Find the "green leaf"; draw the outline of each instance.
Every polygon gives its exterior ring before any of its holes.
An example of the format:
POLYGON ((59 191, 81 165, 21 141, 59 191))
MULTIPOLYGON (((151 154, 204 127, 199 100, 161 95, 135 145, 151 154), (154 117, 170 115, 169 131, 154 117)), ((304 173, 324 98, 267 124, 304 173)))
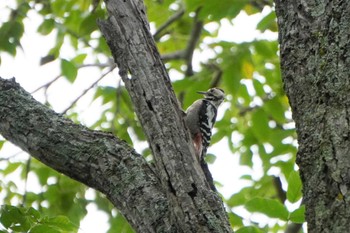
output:
POLYGON ((251 128, 253 132, 257 139, 261 142, 265 142, 268 140, 270 132, 270 129, 268 125, 268 117, 266 113, 263 109, 260 108, 254 112, 252 116, 252 122, 253 126, 251 128))
POLYGON ((250 197, 250 195, 251 187, 245 187, 239 192, 232 195, 229 199, 226 204, 231 207, 235 207, 237 206, 244 205, 250 197))
MULTIPOLYGON (((55 15, 59 17, 63 16, 65 14, 68 7, 67 6, 69 1, 61 0, 55 0, 57 1, 52 1, 51 5, 50 3, 51 9, 54 14, 55 15)), ((67 12, 69 12, 68 10, 67 12)))
MULTIPOLYGON (((249 149, 248 148, 245 152, 241 153, 240 158, 240 165, 245 165, 249 167, 252 167, 253 165, 252 159, 253 155, 253 152, 249 149)), ((247 135, 249 137, 247 134, 246 137, 247 139, 247 135)), ((250 131, 251 130, 247 131, 250 132, 250 131)))
POLYGON ((259 81, 255 79, 253 79, 253 85, 256 92, 258 96, 263 96, 265 95, 265 91, 263 87, 263 84, 259 81))
POLYGON ((14 206, 7 205, 3 205, 1 208, 0 215, 1 213, 0 220, 1 224, 6 228, 8 228, 16 231, 25 232, 29 230, 30 226, 29 220, 27 219, 25 214, 23 210, 23 208, 19 208, 14 206))
POLYGON ((199 16, 202 20, 203 19, 207 18, 209 15, 212 20, 219 20, 223 18, 233 18, 238 15, 238 14, 244 7, 249 1, 247 0, 236 0, 233 5, 231 0, 221 0, 219 5, 217 1, 206 1, 204 2, 200 0, 186 0, 187 6, 190 11, 196 11, 200 7, 199 16))
POLYGON ((11 37, 15 39, 17 41, 19 41, 22 36, 24 32, 24 27, 22 23, 17 21, 12 21, 11 24, 11 29, 10 34, 11 32, 11 37))
POLYGON ((274 147, 273 151, 270 154, 271 157, 276 156, 287 154, 295 154, 297 150, 298 149, 294 146, 290 144, 286 144, 278 143, 280 144, 275 144, 274 147))
MULTIPOLYGON (((269 58, 275 58, 278 48, 278 44, 274 41, 268 41, 262 40, 260 41, 255 41, 254 43, 254 47, 257 53, 263 56, 264 59, 269 58)), ((265 65, 264 63, 263 66, 265 68, 265 65)), ((273 72, 276 73, 276 71, 273 72)))
POLYGON ((291 221, 295 223, 300 223, 300 224, 305 222, 305 206, 303 205, 301 206, 290 214, 289 219, 291 221))
POLYGON ((61 65, 62 75, 66 77, 68 81, 70 81, 72 83, 74 82, 77 76, 77 67, 71 62, 67 60, 63 59, 61 61, 61 65))
POLYGON ((278 201, 275 200, 262 198, 258 197, 251 200, 247 202, 245 206, 249 211, 262 213, 268 216, 273 218, 277 218, 282 220, 287 221, 289 213, 285 206, 278 201))
POLYGON ((253 179, 251 175, 243 175, 239 178, 245 180, 252 181, 253 179))
POLYGON ((279 167, 284 175, 286 176, 284 177, 289 177, 289 176, 292 171, 294 171, 295 162, 293 160, 290 160, 286 161, 279 161, 274 164, 274 166, 279 167))
POLYGON ((25 224, 23 224, 18 225, 12 226, 9 228, 15 232, 26 232, 30 229, 30 225, 28 224, 23 225, 25 224))
POLYGON ((45 224, 53 228, 60 229, 58 230, 65 231, 69 231, 67 232, 75 231, 79 228, 73 224, 67 217, 63 216, 58 216, 56 217, 50 218, 45 221, 45 224))
POLYGON ((264 108, 268 114, 272 116, 277 122, 282 124, 285 123, 286 119, 284 113, 285 115, 285 109, 281 101, 281 98, 276 97, 268 101, 264 104, 264 108))
MULTIPOLYGON (((64 25, 70 32, 74 32, 75 35, 77 31, 78 32, 80 24, 80 23, 83 19, 83 17, 82 12, 78 9, 73 9, 68 12, 70 13, 66 12, 65 14, 65 18, 64 25)), ((65 1, 68 2, 75 2, 73 1, 65 1)))
POLYGON ((252 97, 250 95, 248 91, 247 85, 239 85, 238 93, 237 93, 239 97, 243 98, 244 100, 243 106, 248 106, 251 101, 252 97))
MULTIPOLYGON (((3 140, 0 140, 0 151, 6 141, 3 140)), ((1 64, 1 62, 0 63, 1 64)), ((1 61, 1 60, 0 60, 1 61)))
POLYGON ((97 30, 97 23, 96 23, 98 18, 102 17, 103 13, 102 15, 101 11, 98 11, 93 14, 89 14, 89 16, 84 19, 81 23, 79 29, 79 34, 83 36, 89 35, 90 34, 94 31, 97 30), (100 14, 95 14, 98 13, 100 14))
POLYGON ((277 27, 276 16, 274 11, 270 11, 272 12, 270 13, 266 16, 258 23, 257 28, 259 30, 263 32, 268 29, 274 32, 278 31, 277 30, 277 27))
POLYGON ((42 24, 38 27, 37 31, 43 35, 49 35, 47 34, 51 33, 55 26, 55 21, 52 19, 48 19, 44 20, 42 24))
MULTIPOLYGON (((10 41, 6 41, 3 43, 0 42, 0 49, 9 53, 10 55, 15 56, 16 54, 16 45, 12 43, 8 42, 10 41)), ((1 38, 1 34, 0 36, 1 38)))
POLYGON ((57 58, 52 54, 48 54, 48 55, 41 57, 40 61, 40 65, 44 65, 55 60, 57 58))
POLYGON ((1 172, 5 175, 7 175, 15 171, 18 167, 22 165, 22 163, 18 162, 14 163, 9 163, 8 166, 1 172))
POLYGON ((84 61, 87 56, 87 54, 80 54, 78 55, 71 60, 71 62, 77 65, 79 65, 83 64, 84 61))
POLYGON ((32 220, 36 221, 40 219, 41 217, 41 216, 40 212, 33 208, 31 206, 26 212, 27 215, 32 218, 32 220))
POLYGON ((239 227, 243 226, 243 222, 242 217, 239 216, 231 212, 232 213, 228 213, 229 219, 231 226, 238 227, 239 227))
POLYGON ((62 233, 62 231, 60 231, 48 225, 44 224, 40 224, 38 225, 37 225, 32 228, 29 233, 62 233))
POLYGON ((294 203, 301 199, 302 193, 302 184, 301 180, 297 171, 292 171, 289 176, 288 179, 288 180, 287 199, 292 203, 294 203))
POLYGON ((7 52, 13 56, 17 55, 16 54, 16 47, 21 45, 20 44, 20 40, 22 36, 24 31, 24 27, 22 23, 17 21, 11 20, 13 21, 4 22, 0 28, 0 50, 6 51, 7 52))
POLYGON ((259 229, 253 226, 246 226, 248 227, 243 227, 236 231, 236 233, 259 233, 263 232, 259 229))
POLYGON ((56 45, 52 48, 50 50, 47 54, 48 54, 56 58, 58 58, 60 54, 61 48, 63 44, 64 40, 66 34, 64 30, 61 29, 60 31, 59 29, 56 38, 56 42, 53 44, 56 45))
POLYGON ((37 168, 33 171, 36 173, 40 184, 44 186, 45 185, 47 184, 47 181, 51 174, 50 175, 51 171, 50 168, 45 166, 46 167, 42 166, 37 168))
POLYGON ((11 215, 10 213, 9 215, 9 209, 8 211, 9 206, 5 205, 3 206, 1 206, 0 217, 0 223, 6 228, 10 227, 13 221, 13 219, 11 215))
POLYGON ((213 164, 215 161, 217 157, 215 155, 211 154, 207 154, 205 157, 205 161, 209 164, 213 164))
POLYGON ((98 87, 94 97, 94 99, 97 99, 98 97, 102 97, 103 101, 103 105, 104 104, 111 102, 115 100, 117 95, 117 89, 115 87, 109 86, 106 86, 102 87, 98 87))
POLYGON ((129 224, 123 216, 119 213, 118 213, 116 217, 115 216, 111 222, 111 226, 107 233, 121 232, 130 233, 134 233, 135 231, 131 228, 129 224))
MULTIPOLYGON (((229 136, 231 135, 227 135, 226 130, 225 132, 226 128, 225 130, 220 130, 213 135, 212 136, 210 143, 210 145, 213 145, 218 142, 222 140, 224 137, 229 136)), ((218 124, 216 124, 217 129, 218 128, 219 128, 218 126, 220 125, 218 124)))

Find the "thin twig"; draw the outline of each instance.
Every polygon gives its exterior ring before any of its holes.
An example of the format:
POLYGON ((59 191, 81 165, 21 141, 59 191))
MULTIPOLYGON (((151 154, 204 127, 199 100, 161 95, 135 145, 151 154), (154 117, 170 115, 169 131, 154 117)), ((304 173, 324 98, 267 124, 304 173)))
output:
POLYGON ((79 36, 78 33, 77 33, 70 29, 65 26, 64 24, 58 23, 55 20, 55 23, 60 25, 65 28, 66 32, 77 39, 80 39, 85 45, 86 46, 91 48, 95 50, 93 51, 101 50, 97 47, 94 47, 90 44, 88 40, 83 37, 79 36))
POLYGON ((276 176, 274 176, 273 179, 273 183, 275 188, 277 192, 278 197, 281 203, 284 203, 286 199, 286 193, 283 189, 282 187, 282 183, 280 178, 276 176))
MULTIPOLYGON (((240 108, 239 115, 242 116, 243 116, 249 112, 253 111, 254 110, 262 107, 262 105, 254 105, 256 106, 251 106, 247 107, 237 106, 239 110, 240 108)), ((268 94, 266 96, 262 98, 262 102, 264 103, 270 100, 271 100, 272 96, 268 94)))
POLYGON ((181 6, 180 10, 179 10, 173 15, 163 24, 160 26, 154 34, 153 36, 155 41, 158 41, 161 37, 162 36, 161 33, 174 22, 183 16, 183 15, 185 11, 181 6))
POLYGON ((45 88, 46 89, 47 89, 56 81, 62 76, 62 74, 58 74, 60 75, 57 75, 54 79, 47 83, 39 87, 30 93, 33 94, 41 89, 45 88))
POLYGON ((114 62, 112 61, 108 61, 110 62, 102 63, 96 63, 88 64, 84 64, 77 66, 78 69, 81 68, 93 67, 104 68, 113 66, 114 62))
POLYGON ((117 117, 121 112, 120 113, 121 97, 122 92, 121 88, 121 84, 122 80, 120 79, 117 86, 116 91, 116 107, 112 121, 111 128, 112 132, 115 132, 116 130, 116 128, 114 122, 117 118, 117 117))
POLYGON ((258 0, 260 1, 255 0, 251 0, 250 3, 251 5, 255 7, 261 11, 263 10, 265 6, 270 6, 270 7, 272 6, 272 2, 271 2, 267 0, 258 0))
POLYGON ((22 153, 24 153, 24 151, 20 150, 22 151, 19 151, 5 158, 0 158, 0 161, 6 161, 10 160, 10 159, 15 157, 21 154, 22 153))
POLYGON ((184 50, 179 50, 181 51, 172 52, 174 53, 165 54, 161 55, 162 60, 166 62, 167 61, 172 60, 176 60, 185 59, 186 51, 184 50))
MULTIPOLYGON (((113 67, 113 62, 109 62, 105 63, 85 64, 77 66, 78 69, 82 68, 93 67, 104 68, 109 67, 113 67)), ((54 79, 47 83, 39 87, 30 93, 33 94, 38 91, 44 88, 45 89, 47 89, 56 81, 62 76, 62 74, 58 74, 54 79)))
POLYGON ((185 58, 186 60, 187 69, 185 73, 186 76, 191 76, 193 75, 192 60, 194 51, 198 42, 199 41, 203 26, 203 21, 199 20, 198 17, 201 7, 196 10, 196 14, 194 18, 194 22, 193 29, 191 33, 190 39, 187 45, 185 58))
POLYGON ((24 187, 24 193, 22 197, 22 206, 25 206, 26 201, 27 197, 27 189, 28 179, 28 175, 30 171, 31 160, 31 156, 30 155, 27 161, 25 170, 24 187))
POLYGON ((296 233, 300 232, 301 228, 302 228, 302 224, 294 223, 290 223, 289 225, 288 223, 287 229, 286 227, 285 233, 296 233))
POLYGON ((77 33, 70 29, 62 23, 58 22, 55 18, 54 21, 56 28, 61 28, 61 31, 63 27, 63 29, 66 33, 64 34, 68 34, 77 39, 81 40, 86 47, 90 47, 91 48, 95 51, 101 52, 103 51, 97 51, 100 50, 98 46, 94 47, 89 43, 89 40, 81 36, 77 33))
POLYGON ((195 15, 194 20, 192 31, 189 40, 187 44, 186 49, 174 52, 175 53, 165 54, 161 56, 161 57, 163 61, 174 60, 184 59, 186 61, 187 69, 185 73, 186 76, 191 76, 193 75, 192 62, 193 54, 200 37, 203 26, 203 21, 199 20, 198 17, 199 12, 201 8, 198 8, 195 15))
POLYGON ((213 70, 212 81, 210 85, 211 88, 219 86, 219 84, 221 81, 223 72, 221 68, 215 63, 211 62, 207 63, 209 64, 204 64, 208 69, 213 70))
POLYGON ((121 85, 121 81, 123 80, 119 80, 118 85, 116 91, 116 110, 115 115, 119 114, 120 112, 121 95, 122 94, 121 85))
POLYGON ((72 102, 65 110, 60 113, 65 114, 66 114, 67 111, 73 107, 80 98, 81 98, 91 89, 100 81, 116 67, 116 65, 115 65, 109 69, 106 73, 102 74, 100 78, 98 79, 87 88, 72 102))

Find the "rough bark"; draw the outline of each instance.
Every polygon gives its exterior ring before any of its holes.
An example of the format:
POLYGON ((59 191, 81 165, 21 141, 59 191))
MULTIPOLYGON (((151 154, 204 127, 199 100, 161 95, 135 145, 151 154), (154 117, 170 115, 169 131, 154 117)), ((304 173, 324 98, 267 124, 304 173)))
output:
POLYGON ((99 26, 111 50, 113 56, 119 68, 119 73, 122 78, 134 104, 137 115, 143 127, 151 147, 157 170, 163 187, 167 192, 167 197, 171 204, 171 208, 176 215, 170 223, 177 226, 176 232, 232 232, 221 200, 217 193, 211 191, 203 173, 196 158, 189 132, 185 127, 182 113, 180 109, 169 78, 150 32, 144 6, 142 1, 130 1, 116 0, 114 1, 105 1, 109 15, 107 20, 99 21, 99 26))
POLYGON ((350 138, 349 131, 350 123, 349 119, 350 95, 350 1, 336 0, 325 0, 315 1, 295 0, 291 1, 275 0, 278 19, 282 74, 285 90, 289 98, 298 135, 299 148, 297 159, 303 183, 304 202, 306 206, 306 218, 308 225, 308 232, 348 232, 350 228, 350 195, 350 138))
POLYGON ((138 154, 123 141, 106 132, 93 131, 81 125, 76 124, 51 110, 46 106, 36 101, 13 80, 5 80, 0 78, 0 134, 40 161, 56 170, 105 194, 115 207, 121 211, 135 229, 153 228, 155 232, 164 231, 173 214, 169 208, 170 204, 166 197, 166 193, 160 184, 159 180, 143 158, 138 154))
POLYGON ((104 193, 124 215, 137 232, 232 232, 223 204, 217 193, 211 191, 194 153, 193 145, 187 130, 168 76, 150 33, 143 4, 139 1, 110 1, 105 2, 110 15, 108 20, 99 22, 100 27, 109 45, 123 80, 135 106, 136 113, 143 127, 153 153, 155 165, 154 172, 142 157, 122 141, 107 133, 89 130, 66 119, 37 102, 17 84, 13 81, 0 79, 0 132, 4 137, 49 166, 79 181, 104 193))

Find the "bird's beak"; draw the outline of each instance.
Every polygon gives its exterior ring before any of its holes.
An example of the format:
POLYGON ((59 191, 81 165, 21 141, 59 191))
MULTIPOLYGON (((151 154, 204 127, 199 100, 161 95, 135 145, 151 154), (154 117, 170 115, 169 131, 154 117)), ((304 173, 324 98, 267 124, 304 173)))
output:
POLYGON ((199 94, 207 95, 208 93, 209 92, 201 91, 196 92, 199 94))

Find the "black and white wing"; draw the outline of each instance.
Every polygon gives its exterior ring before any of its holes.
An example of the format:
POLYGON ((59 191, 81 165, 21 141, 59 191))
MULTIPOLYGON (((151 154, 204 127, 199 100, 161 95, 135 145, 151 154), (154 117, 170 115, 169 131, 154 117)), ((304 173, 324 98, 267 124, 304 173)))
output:
POLYGON ((217 108, 212 104, 208 101, 204 100, 201 107, 199 111, 199 119, 200 129, 202 136, 202 143, 203 147, 202 156, 204 156, 208 147, 210 143, 212 133, 211 131, 214 125, 216 118, 217 112, 217 108))

